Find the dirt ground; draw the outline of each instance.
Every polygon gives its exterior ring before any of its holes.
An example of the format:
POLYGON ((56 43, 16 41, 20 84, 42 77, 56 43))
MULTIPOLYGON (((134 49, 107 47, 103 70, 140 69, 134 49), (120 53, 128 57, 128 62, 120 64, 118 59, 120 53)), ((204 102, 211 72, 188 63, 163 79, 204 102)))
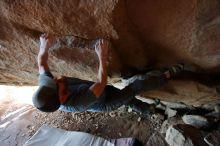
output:
MULTIPOLYGON (((87 132, 103 137, 108 138, 129 137, 133 136, 143 141, 151 135, 153 131, 159 128, 162 121, 163 120, 155 119, 152 115, 151 119, 148 117, 143 117, 133 112, 127 113, 126 108, 122 108, 112 112, 108 113, 90 113, 86 112, 82 113, 69 113, 59 112, 49 115, 48 116, 43 113, 41 113, 37 112, 35 116, 36 117, 44 120, 43 121, 43 122, 48 123, 52 123, 53 126, 68 130, 81 131, 87 132), (58 118, 54 118, 55 116, 60 117, 58 118), (156 124, 156 120, 160 120, 157 122, 156 124)), ((159 115, 155 115, 153 116, 159 119, 159 115)), ((37 125, 42 124, 42 120, 41 122, 36 124, 37 125)), ((161 118, 163 118, 163 116, 160 117, 161 118)))
POLYGON ((20 146, 24 144, 42 125, 47 124, 59 128, 71 131, 80 131, 85 132, 99 136, 105 138, 113 138, 130 137, 134 137, 140 140, 141 142, 146 143, 149 138, 154 132, 159 130, 164 120, 164 115, 156 114, 149 116, 144 117, 132 111, 128 110, 128 108, 122 106, 119 109, 109 113, 92 113, 88 112, 78 113, 67 113, 59 111, 52 113, 45 113, 41 112, 36 109, 31 105, 17 102, 14 100, 10 100, 10 98, 6 99, 1 99, 0 106, 0 113, 1 118, 0 125, 0 146, 20 146))
MULTIPOLYGON (((43 113, 33 108, 33 107, 29 105, 23 106, 23 110, 20 114, 14 115, 6 121, 14 121, 3 129, 0 129, 0 135, 5 145, 0 146, 18 146, 22 145, 26 141, 44 124, 51 125, 51 126, 71 131, 80 131, 85 132, 99 136, 105 138, 135 137, 144 143, 146 143, 149 138, 155 131, 159 130, 164 118, 162 115, 153 115, 150 117, 143 117, 137 113, 131 112, 127 112, 127 108, 122 107, 115 111, 108 113, 91 113, 87 112, 79 113, 67 113, 59 111, 52 113, 43 113), (19 115, 21 115, 21 120, 19 123, 19 119, 19 115), (27 119, 27 122, 22 120, 27 119)), ((0 122, 5 123, 4 119, 0 122)))

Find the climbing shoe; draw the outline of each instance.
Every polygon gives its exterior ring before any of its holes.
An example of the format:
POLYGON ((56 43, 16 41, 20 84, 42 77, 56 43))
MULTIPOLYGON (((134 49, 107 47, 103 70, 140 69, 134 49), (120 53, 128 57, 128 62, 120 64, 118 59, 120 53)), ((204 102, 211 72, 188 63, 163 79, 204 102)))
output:
POLYGON ((167 69, 168 70, 163 73, 168 77, 166 78, 171 78, 175 76, 180 73, 180 72, 184 70, 184 64, 182 63, 178 63, 180 64, 177 64, 167 68, 167 69))
POLYGON ((157 107, 153 104, 149 104, 141 101, 137 99, 134 99, 128 103, 128 107, 129 107, 134 111, 140 114, 147 115, 149 115, 155 113, 155 108, 157 107))

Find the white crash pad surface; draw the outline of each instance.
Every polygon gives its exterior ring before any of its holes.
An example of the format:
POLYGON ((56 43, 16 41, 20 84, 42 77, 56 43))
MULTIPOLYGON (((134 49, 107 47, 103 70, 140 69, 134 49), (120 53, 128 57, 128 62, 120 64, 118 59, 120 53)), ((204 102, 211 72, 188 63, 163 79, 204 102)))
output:
POLYGON ((68 131, 52 127, 47 125, 43 125, 24 145, 25 146, 44 146, 42 145, 49 146, 113 146, 115 145, 103 138, 99 137, 86 133, 82 132, 68 131))

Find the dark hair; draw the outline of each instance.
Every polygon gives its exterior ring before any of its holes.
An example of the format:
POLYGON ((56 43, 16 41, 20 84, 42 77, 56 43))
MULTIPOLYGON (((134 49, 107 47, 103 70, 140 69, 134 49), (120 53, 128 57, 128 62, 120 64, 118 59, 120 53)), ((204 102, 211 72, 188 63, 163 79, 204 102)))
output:
POLYGON ((59 109, 60 105, 60 103, 57 89, 55 89, 48 87, 44 86, 40 86, 34 95, 32 99, 34 106, 41 111, 46 112, 53 112, 59 109))

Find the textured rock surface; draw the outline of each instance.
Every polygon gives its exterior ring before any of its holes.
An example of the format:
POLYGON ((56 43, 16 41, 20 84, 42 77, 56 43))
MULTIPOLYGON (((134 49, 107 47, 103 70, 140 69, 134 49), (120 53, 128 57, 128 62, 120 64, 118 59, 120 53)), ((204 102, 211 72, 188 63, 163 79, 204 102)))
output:
POLYGON ((158 90, 154 90, 146 92, 143 93, 143 96, 158 98, 158 97, 163 99, 165 101, 177 102, 180 101, 188 105, 192 105, 197 106, 206 105, 208 106, 204 106, 205 108, 214 110, 214 105, 218 103, 219 105, 220 96, 218 86, 214 85, 209 86, 211 85, 204 84, 193 79, 192 80, 185 79, 181 80, 173 80, 169 81, 166 85, 158 90))
POLYGON ((161 125, 160 133, 165 134, 170 126, 172 126, 178 124, 184 124, 184 123, 181 118, 176 117, 173 117, 169 118, 163 122, 162 127, 161 125))
POLYGON ((166 133, 166 138, 165 138, 167 143, 171 146, 193 146, 192 140, 189 138, 184 136, 182 132, 178 129, 174 127, 169 127, 169 128, 166 133))
MULTIPOLYGON (((162 67, 180 60, 188 63, 194 66, 196 72, 213 73, 220 73, 220 28, 220 0, 214 0, 210 1, 202 0, 183 0, 177 1, 173 0, 167 1, 158 0, 154 1, 148 0, 139 0, 135 1, 131 0, 98 0, 94 1, 86 0, 66 0, 68 1, 54 0, 47 1, 41 0, 34 0, 30 1, 26 0, 0 0, 0 84, 25 84, 36 85, 37 75, 37 69, 36 58, 38 51, 38 37, 43 32, 47 32, 59 36, 71 35, 94 40, 86 42, 89 44, 94 43, 96 38, 107 36, 111 37, 112 46, 110 50, 109 61, 109 73, 113 78, 109 82, 115 82, 121 76, 127 76, 137 71, 141 71, 153 67, 162 67)), ((97 68, 97 57, 91 45, 76 47, 63 47, 53 50, 50 59, 50 67, 53 73, 77 77, 90 80, 96 80, 97 68)), ((214 85, 208 85, 194 81, 185 81, 180 80, 170 82, 163 91, 153 91, 144 95, 163 98, 165 100, 186 102, 187 104, 200 105, 208 102, 212 104, 219 102, 219 88, 214 85)))
POLYGON ((187 124, 197 127, 197 128, 208 127, 209 125, 208 119, 202 116, 196 115, 185 115, 182 117, 182 121, 183 120, 185 124, 187 124))
POLYGON ((128 0, 128 12, 132 22, 133 22, 142 38, 146 42, 152 45, 147 45, 148 49, 152 50, 149 55, 156 61, 160 60, 164 62, 171 61, 176 59, 180 59, 187 60, 196 64, 204 68, 209 69, 214 68, 219 66, 219 50, 220 44, 218 43, 220 39, 220 33, 219 29, 220 23, 219 19, 220 9, 220 1, 216 0, 210 2, 203 0, 199 1, 195 0, 188 0, 174 1, 176 0, 165 1, 159 0, 155 1, 145 0, 140 0, 136 1, 128 0))
POLYGON ((153 134, 152 135, 149 139, 146 145, 147 146, 168 146, 168 145, 165 140, 165 139, 160 133, 156 132, 153 134))
POLYGON ((171 146, 198 146, 196 145, 203 146, 207 146, 200 131, 194 127, 192 126, 182 124, 178 124, 176 125, 170 126, 166 133, 166 135, 165 139, 167 143, 171 146))
POLYGON ((219 131, 215 131, 213 132, 208 134, 204 139, 206 143, 210 146, 220 145, 220 132, 219 131))

